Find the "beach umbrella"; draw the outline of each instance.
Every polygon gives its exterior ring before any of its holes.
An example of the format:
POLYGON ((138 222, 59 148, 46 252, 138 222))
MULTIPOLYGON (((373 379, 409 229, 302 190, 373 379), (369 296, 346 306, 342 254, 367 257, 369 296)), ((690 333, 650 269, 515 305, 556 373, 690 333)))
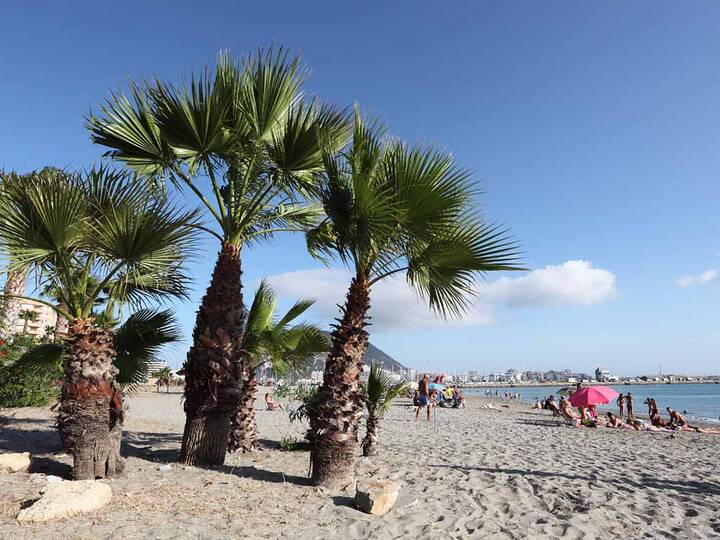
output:
POLYGON ((577 407, 586 407, 590 405, 606 404, 611 400, 616 398, 619 394, 617 391, 605 386, 593 386, 589 387, 583 387, 572 394, 569 399, 572 406, 577 407))

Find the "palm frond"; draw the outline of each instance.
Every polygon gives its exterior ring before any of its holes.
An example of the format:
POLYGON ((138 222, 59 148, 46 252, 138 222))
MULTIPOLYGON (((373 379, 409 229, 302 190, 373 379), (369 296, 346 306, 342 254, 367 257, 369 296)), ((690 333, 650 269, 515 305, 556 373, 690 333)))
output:
POLYGON ((106 155, 122 162, 138 173, 149 176, 161 175, 177 158, 161 134, 161 127, 158 122, 150 95, 148 86, 131 83, 128 96, 120 92, 113 93, 100 107, 100 115, 90 114, 86 119, 86 127, 90 131, 93 142, 109 148, 106 155))
POLYGON ((171 310, 160 311, 147 309, 143 309, 134 313, 117 329, 114 339, 116 354, 115 364, 119 371, 116 379, 119 384, 133 388, 147 379, 149 363, 157 360, 162 346, 181 340, 181 331, 171 310))
POLYGON ((365 389, 366 405, 368 412, 378 418, 383 416, 389 409, 393 400, 405 393, 409 385, 404 381, 397 383, 393 383, 388 373, 382 369, 378 363, 372 362, 365 389))
POLYGON ((36 373, 47 373, 56 372, 60 373, 62 366, 63 345, 58 343, 47 343, 35 346, 28 350, 11 365, 7 368, 19 373, 31 372, 36 373))

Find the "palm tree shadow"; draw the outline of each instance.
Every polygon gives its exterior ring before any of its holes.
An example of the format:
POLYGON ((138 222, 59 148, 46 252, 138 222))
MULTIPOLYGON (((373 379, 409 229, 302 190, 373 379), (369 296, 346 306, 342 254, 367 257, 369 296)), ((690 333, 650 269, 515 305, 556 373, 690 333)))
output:
POLYGON ((286 474, 280 471, 272 471, 258 468, 254 466, 232 466, 224 465, 221 470, 239 477, 252 479, 264 482, 277 483, 289 483, 301 486, 312 486, 311 478, 286 474))
POLYGON ((121 449, 121 455, 124 457, 132 457, 148 461, 159 463, 177 462, 180 457, 180 445, 182 438, 180 434, 170 433, 134 432, 128 432, 123 434, 121 449))

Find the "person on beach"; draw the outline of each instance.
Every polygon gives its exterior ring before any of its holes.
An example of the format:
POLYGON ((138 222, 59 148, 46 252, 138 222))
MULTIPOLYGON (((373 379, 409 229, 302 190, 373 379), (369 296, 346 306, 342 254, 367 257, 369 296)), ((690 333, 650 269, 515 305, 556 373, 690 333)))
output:
POLYGON ((648 416, 652 417, 653 415, 659 416, 659 410, 655 399, 650 397, 648 397, 645 402, 646 405, 647 403, 648 409, 648 416))
POLYGON ((570 424, 576 427, 580 427, 582 422, 581 418, 575 412, 570 405, 569 401, 562 397, 561 396, 559 404, 559 411, 562 417, 570 424))
POLYGON ((607 414, 608 422, 605 426, 612 428, 621 428, 625 425, 621 418, 609 411, 605 414, 607 414))
POLYGON ((682 415, 668 406, 666 409, 669 414, 670 418, 670 423, 669 421, 668 426, 672 428, 676 428, 676 427, 680 428, 687 425, 687 423, 682 415))
POLYGON ((413 405, 414 407, 418 407, 420 404, 419 393, 417 389, 414 391, 413 398, 413 405))
POLYGON ((702 428, 689 425, 681 414, 670 407, 665 408, 670 416, 670 422, 667 424, 670 429, 685 431, 690 431, 698 433, 707 433, 716 434, 720 433, 720 430, 712 428, 702 428))
POLYGON ((616 403, 618 407, 619 411, 619 417, 622 418, 624 417, 624 412, 625 398, 624 396, 621 392, 619 396, 617 399, 616 403))
POLYGON ((635 419, 634 415, 633 404, 633 399, 632 395, 629 391, 625 398, 627 410, 627 419, 630 421, 635 419))
POLYGON ((453 394, 453 398, 455 403, 458 408, 465 408, 465 400, 460 388, 457 384, 454 387, 453 394))
POLYGON ((419 398, 418 405, 416 408, 416 416, 415 420, 418 420, 420 410, 425 406, 427 410, 427 420, 430 421, 431 417, 431 405, 429 389, 429 376, 426 372, 423 377, 418 386, 419 398))
POLYGON ((280 403, 275 403, 270 393, 266 393, 265 396, 265 400, 267 408, 267 410, 271 410, 270 411, 278 409, 284 409, 284 406, 280 403))

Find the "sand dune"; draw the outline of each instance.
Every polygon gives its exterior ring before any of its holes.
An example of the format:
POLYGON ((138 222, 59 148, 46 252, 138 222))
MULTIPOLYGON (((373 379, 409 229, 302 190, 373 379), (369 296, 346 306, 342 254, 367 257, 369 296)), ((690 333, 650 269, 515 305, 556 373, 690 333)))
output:
MULTIPOLYGON (((470 399, 466 410, 439 410, 436 422, 414 421, 411 408, 401 404, 393 408, 381 427, 381 453, 376 458, 358 458, 357 476, 398 479, 403 485, 395 508, 385 517, 366 516, 353 508, 351 492, 328 493, 307 485, 308 452, 281 452, 277 447, 281 436, 302 438, 306 425, 289 422, 286 412, 258 410, 258 431, 265 450, 249 455, 229 456, 225 466, 212 471, 173 464, 178 456, 183 419, 179 394, 141 394, 130 399, 124 447, 127 464, 125 477, 108 481, 114 491, 111 504, 100 511, 75 520, 44 526, 19 525, 14 519, 23 504, 37 497, 44 480, 37 474, 0 475, 0 538, 363 538, 374 537, 403 538, 704 538, 720 536, 720 477, 717 466, 720 455, 720 435, 650 433, 565 427, 542 413, 517 405, 497 412, 481 409, 484 398, 470 399)), ((67 474, 70 460, 60 452, 50 412, 44 409, 0 410, 0 451, 31 451, 36 457, 32 473, 67 474)))

